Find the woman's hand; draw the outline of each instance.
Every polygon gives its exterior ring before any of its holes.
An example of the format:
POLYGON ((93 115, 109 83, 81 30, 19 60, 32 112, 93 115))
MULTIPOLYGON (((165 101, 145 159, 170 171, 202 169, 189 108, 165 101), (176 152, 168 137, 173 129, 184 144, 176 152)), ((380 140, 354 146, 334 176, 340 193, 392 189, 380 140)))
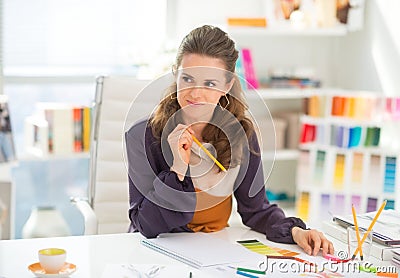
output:
POLYGON ((171 171, 174 171, 178 176, 179 180, 183 180, 190 160, 191 150, 191 146, 193 142, 192 134, 194 134, 193 130, 189 127, 182 124, 178 124, 176 128, 169 134, 168 138, 168 142, 170 146, 173 156, 173 163, 171 167, 171 171))
POLYGON ((330 254, 334 255, 334 248, 332 243, 325 237, 323 233, 318 231, 314 229, 310 230, 304 230, 298 227, 294 227, 292 230, 292 235, 295 242, 309 255, 317 255, 320 249, 322 248, 323 255, 330 254))

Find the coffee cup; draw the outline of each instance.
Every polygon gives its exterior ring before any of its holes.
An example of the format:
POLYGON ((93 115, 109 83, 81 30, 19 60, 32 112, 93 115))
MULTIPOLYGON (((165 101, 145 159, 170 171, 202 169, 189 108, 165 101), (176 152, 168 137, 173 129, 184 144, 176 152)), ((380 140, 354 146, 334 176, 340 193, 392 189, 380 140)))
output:
POLYGON ((66 250, 58 248, 45 248, 47 249, 42 249, 38 251, 39 262, 41 266, 45 271, 45 272, 50 274, 59 273, 59 272, 63 267, 65 263, 66 259, 66 250))

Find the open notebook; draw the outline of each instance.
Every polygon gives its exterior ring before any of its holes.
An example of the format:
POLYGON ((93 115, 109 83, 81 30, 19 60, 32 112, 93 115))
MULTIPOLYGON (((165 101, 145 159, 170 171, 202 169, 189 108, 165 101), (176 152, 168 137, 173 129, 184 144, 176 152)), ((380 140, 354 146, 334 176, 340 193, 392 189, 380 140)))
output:
POLYGON ((252 261, 254 262, 263 261, 264 256, 258 254, 250 251, 238 244, 229 242, 218 238, 212 234, 207 234, 198 232, 200 233, 174 233, 162 234, 153 239, 143 239, 142 244, 159 252, 192 266, 197 268, 217 265, 252 261))

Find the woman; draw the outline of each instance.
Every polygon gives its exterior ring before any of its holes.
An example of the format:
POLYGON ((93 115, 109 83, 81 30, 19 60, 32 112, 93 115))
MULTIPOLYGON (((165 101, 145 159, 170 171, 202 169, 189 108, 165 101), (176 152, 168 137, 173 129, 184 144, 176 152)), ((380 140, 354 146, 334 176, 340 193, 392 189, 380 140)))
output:
POLYGON ((285 217, 284 212, 274 204, 270 204, 266 197, 259 145, 252 122, 246 115, 247 108, 243 101, 241 88, 234 74, 238 52, 233 41, 221 29, 210 26, 202 26, 191 31, 183 40, 179 48, 174 69, 174 82, 149 120, 135 123, 125 135, 128 157, 130 200, 129 216, 131 220, 130 231, 139 231, 147 237, 156 237, 159 233, 176 232, 211 232, 220 230, 227 226, 232 207, 232 194, 236 198, 239 213, 244 224, 257 231, 266 234, 267 239, 283 243, 297 243, 306 253, 316 255, 322 247, 323 254, 334 252, 332 243, 325 238, 323 234, 315 230, 307 230, 303 221, 294 217, 285 217), (197 143, 197 138, 212 155, 207 155, 197 143))

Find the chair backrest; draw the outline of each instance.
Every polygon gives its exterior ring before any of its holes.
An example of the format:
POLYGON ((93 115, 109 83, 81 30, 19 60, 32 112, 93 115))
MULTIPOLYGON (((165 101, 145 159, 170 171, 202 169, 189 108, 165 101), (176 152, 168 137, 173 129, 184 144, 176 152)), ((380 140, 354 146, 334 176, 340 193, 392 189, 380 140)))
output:
POLYGON ((138 80, 133 77, 113 76, 108 77, 100 77, 97 79, 95 104, 92 115, 93 121, 90 170, 89 185, 89 202, 95 212, 98 222, 98 234, 127 232, 129 225, 128 210, 129 206, 128 181, 128 176, 124 159, 124 133, 126 117, 129 110, 129 123, 150 114, 160 99, 161 92, 143 97, 137 96, 150 81, 138 80), (135 103, 134 108, 129 109, 134 101, 135 103))

